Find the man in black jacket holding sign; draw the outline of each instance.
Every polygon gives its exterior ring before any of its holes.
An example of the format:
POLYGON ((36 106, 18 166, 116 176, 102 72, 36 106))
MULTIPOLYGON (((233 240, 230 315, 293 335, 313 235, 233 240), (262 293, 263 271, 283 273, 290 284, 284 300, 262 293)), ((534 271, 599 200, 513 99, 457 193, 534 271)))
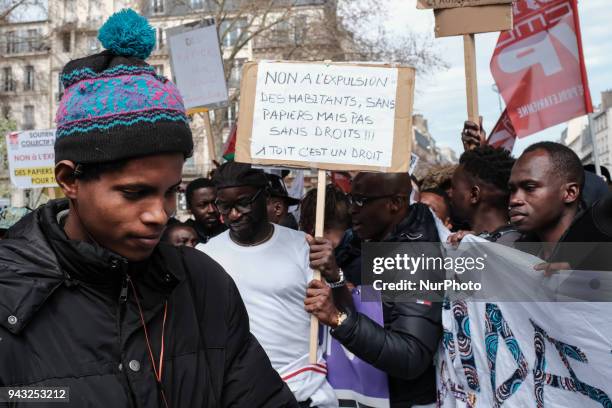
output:
MULTIPOLYGON (((354 311, 346 301, 346 287, 331 289, 324 283, 315 280, 310 283, 304 308, 318 318, 320 322, 332 328, 331 334, 356 356, 388 374, 390 391, 391 407, 398 408, 414 407, 433 403, 436 397, 435 374, 433 359, 442 333, 440 304, 428 302, 383 302, 384 328, 367 317, 354 311)), ((411 185, 408 173, 389 173, 385 174, 359 173, 353 181, 350 198, 353 230, 361 239, 376 242, 440 242, 433 217, 428 207, 419 203, 409 206, 411 185)), ((311 240, 311 266, 320 270, 328 282, 336 282, 340 274, 334 258, 330 242, 324 239, 311 240)))

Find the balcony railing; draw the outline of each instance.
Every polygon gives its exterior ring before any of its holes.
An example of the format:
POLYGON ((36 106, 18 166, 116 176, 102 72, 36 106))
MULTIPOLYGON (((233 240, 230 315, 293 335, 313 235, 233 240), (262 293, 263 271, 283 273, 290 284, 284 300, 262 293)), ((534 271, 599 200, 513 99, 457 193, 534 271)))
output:
POLYGON ((0 40, 0 54, 6 57, 16 55, 44 52, 48 52, 50 48, 47 41, 41 37, 18 37, 7 39, 4 36, 4 39, 0 40))

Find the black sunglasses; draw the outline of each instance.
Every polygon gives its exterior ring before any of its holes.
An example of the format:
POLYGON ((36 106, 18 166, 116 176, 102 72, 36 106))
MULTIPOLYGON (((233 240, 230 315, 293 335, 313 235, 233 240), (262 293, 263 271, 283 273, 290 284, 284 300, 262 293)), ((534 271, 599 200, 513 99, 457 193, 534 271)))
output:
POLYGON ((362 207, 369 202, 374 201, 379 199, 388 198, 400 195, 396 194, 391 194, 375 196, 367 196, 348 194, 347 197, 350 205, 354 205, 357 207, 362 207))
POLYGON ((265 189, 266 188, 262 188, 257 191, 251 198, 238 200, 237 202, 231 203, 224 202, 217 199, 214 203, 218 210, 220 214, 225 215, 229 214, 232 209, 236 209, 239 213, 243 214, 248 213, 252 210, 252 205, 258 198, 265 189))

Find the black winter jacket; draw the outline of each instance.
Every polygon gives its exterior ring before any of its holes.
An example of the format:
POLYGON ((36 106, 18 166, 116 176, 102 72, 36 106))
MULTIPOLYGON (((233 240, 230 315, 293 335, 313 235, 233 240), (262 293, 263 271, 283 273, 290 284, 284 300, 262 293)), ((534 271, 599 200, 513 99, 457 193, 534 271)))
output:
POLYGON ((170 408, 197 407, 297 407, 295 399, 273 368, 260 345, 250 333, 247 313, 234 283, 219 265, 199 251, 160 245, 147 262, 132 265, 119 256, 99 247, 82 242, 68 240, 57 220, 59 212, 67 208, 67 202, 59 200, 48 204, 23 219, 9 231, 9 238, 0 242, 0 386, 69 387, 70 403, 50 406, 75 407, 164 407, 160 396, 163 391, 170 408), (164 305, 167 299, 167 320, 165 326, 162 385, 157 385, 145 340, 145 335, 131 282, 138 292, 156 364, 159 358, 164 305))
MULTIPOLYGON (((332 335, 350 351, 363 360, 388 374, 391 404, 391 408, 403 408, 435 402, 436 396, 435 370, 433 364, 433 357, 436 352, 442 331, 441 322, 441 305, 435 302, 429 306, 415 303, 397 302, 383 302, 384 328, 364 315, 352 311, 342 325, 332 331, 332 335)), ((422 204, 415 204, 410 207, 409 214, 383 242, 440 242, 430 209, 422 204)))

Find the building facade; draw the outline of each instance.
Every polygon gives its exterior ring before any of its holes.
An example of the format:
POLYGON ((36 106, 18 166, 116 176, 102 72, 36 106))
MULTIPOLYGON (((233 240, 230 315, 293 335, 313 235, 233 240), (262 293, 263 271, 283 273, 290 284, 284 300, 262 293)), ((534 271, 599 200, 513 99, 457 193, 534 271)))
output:
MULTIPOLYGON (((172 78, 172 73, 166 29, 202 20, 216 21, 219 35, 229 92, 228 108, 212 112, 216 157, 220 156, 223 144, 238 115, 238 95, 242 65, 248 60, 271 59, 317 60, 326 59, 340 60, 345 59, 336 42, 329 36, 325 26, 334 20, 335 1, 331 0, 307 0, 276 2, 273 8, 265 1, 259 8, 255 2, 226 1, 222 10, 211 7, 212 2, 203 0, 49 0, 47 19, 30 22, 4 22, 0 24, 0 114, 15 121, 19 130, 55 128, 54 115, 64 89, 59 79, 62 68, 67 62, 102 50, 96 33, 109 16, 122 8, 131 7, 146 16, 156 31, 157 43, 147 62, 156 68, 159 74, 172 78)), ((186 179, 208 174, 212 164, 202 117, 195 114, 192 118, 192 128, 194 135, 194 156, 185 163, 186 179)))
POLYGON ((596 137, 597 152, 600 165, 612 170, 612 89, 601 93, 601 103, 591 117, 592 133, 589 125, 589 121, 587 116, 572 119, 562 133, 561 138, 561 142, 571 148, 579 157, 584 165, 589 164, 594 164, 593 146, 592 137, 596 137))
POLYGON ((458 162, 456 154, 452 148, 445 146, 438 146, 434 138, 429 131, 427 118, 420 114, 413 114, 413 131, 412 152, 419 156, 419 162, 417 168, 417 177, 422 177, 433 167, 439 165, 445 165, 454 164, 458 162))

